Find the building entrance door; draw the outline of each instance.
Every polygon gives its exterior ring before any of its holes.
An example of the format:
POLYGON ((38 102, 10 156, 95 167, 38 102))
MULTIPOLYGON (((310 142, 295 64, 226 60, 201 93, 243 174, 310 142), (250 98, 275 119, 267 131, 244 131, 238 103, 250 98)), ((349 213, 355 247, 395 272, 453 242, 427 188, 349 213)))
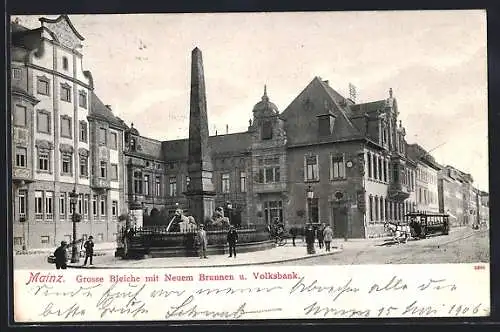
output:
POLYGON ((337 238, 344 238, 347 232, 348 232, 348 228, 347 221, 348 221, 347 214, 347 209, 344 207, 333 207, 332 209, 333 229, 334 237, 337 238))

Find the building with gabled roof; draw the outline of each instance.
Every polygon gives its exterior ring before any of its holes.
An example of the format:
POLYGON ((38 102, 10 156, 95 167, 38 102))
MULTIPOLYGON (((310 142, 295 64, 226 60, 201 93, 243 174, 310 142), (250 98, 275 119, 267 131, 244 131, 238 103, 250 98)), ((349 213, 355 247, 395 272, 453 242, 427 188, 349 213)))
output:
POLYGON ((73 25, 67 15, 61 15, 54 19, 40 18, 40 28, 29 29, 16 22, 11 22, 11 104, 13 212, 14 249, 49 247, 56 247, 63 239, 69 243, 73 240, 72 227, 73 212, 70 201, 70 194, 74 189, 78 195, 75 212, 82 217, 77 229, 77 240, 92 235, 96 241, 115 241, 120 210, 125 212, 123 184, 123 131, 129 128, 95 95, 92 74, 83 67, 82 43, 84 39, 73 25))

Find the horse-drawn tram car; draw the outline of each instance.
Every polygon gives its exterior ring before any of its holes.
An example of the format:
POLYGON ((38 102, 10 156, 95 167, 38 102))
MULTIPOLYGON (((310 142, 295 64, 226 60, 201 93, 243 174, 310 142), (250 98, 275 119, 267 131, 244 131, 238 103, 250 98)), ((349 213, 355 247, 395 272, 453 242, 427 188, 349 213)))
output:
POLYGON ((450 226, 449 225, 449 215, 442 213, 416 212, 411 212, 405 215, 406 223, 411 227, 412 237, 424 239, 429 235, 435 234, 448 235, 450 226))

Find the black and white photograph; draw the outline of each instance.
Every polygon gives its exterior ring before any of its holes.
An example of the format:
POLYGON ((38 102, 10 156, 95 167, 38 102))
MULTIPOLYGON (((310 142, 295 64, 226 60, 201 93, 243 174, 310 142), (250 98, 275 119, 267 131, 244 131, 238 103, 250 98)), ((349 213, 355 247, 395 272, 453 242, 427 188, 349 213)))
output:
MULTIPOLYGON (((477 270, 487 270, 490 263, 487 58, 486 13, 483 9, 414 11, 107 14, 14 15, 10 17, 10 118, 12 166, 11 200, 13 270, 29 272, 24 284, 50 283, 31 294, 33 300, 59 278, 98 289, 102 282, 131 285, 142 282, 130 270, 150 271, 149 283, 248 281, 264 286, 266 279, 282 279, 292 285, 289 293, 310 291, 315 286, 293 268, 363 268, 368 277, 372 271, 423 264, 430 272, 470 263, 477 270)), ((241 305, 233 316, 189 307, 197 299, 193 296, 161 315, 166 319, 259 318, 260 312, 291 318, 284 308, 253 308, 250 301, 241 305)), ((379 309, 326 309, 315 303, 300 309, 321 319, 330 315, 351 318, 423 313, 411 307, 397 313, 379 309)), ((50 305, 26 320, 89 319, 75 307, 55 309, 50 305)), ((486 302, 461 313, 456 303, 444 313, 430 310, 427 316, 487 315, 486 302)), ((153 313, 138 299, 136 307, 125 310, 129 316, 153 313)), ((113 316, 133 302, 116 308, 98 307, 99 315, 113 316)), ((349 282, 337 296, 360 290, 349 282)), ((392 280, 388 289, 405 283, 392 280)), ((370 285, 369 294, 384 287, 370 285)))

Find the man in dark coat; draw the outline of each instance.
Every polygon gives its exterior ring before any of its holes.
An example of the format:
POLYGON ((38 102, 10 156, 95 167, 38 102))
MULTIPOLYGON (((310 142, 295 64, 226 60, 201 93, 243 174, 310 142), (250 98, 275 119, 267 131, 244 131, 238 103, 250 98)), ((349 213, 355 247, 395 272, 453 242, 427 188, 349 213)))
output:
POLYGON ((88 240, 84 243, 85 255, 84 267, 86 265, 89 258, 90 258, 90 265, 93 265, 92 261, 93 257, 94 247, 93 236, 89 236, 88 240))
POLYGON ((56 269, 66 269, 67 267, 67 258, 68 260, 67 253, 67 243, 66 241, 62 241, 60 246, 56 249, 54 253, 55 259, 56 269))
POLYGON ((314 241, 315 243, 315 231, 313 227, 309 224, 306 229, 305 234, 306 241, 307 247, 307 253, 310 254, 315 254, 314 241))
POLYGON ((294 226, 295 227, 291 227, 289 231, 292 238, 292 243, 294 247, 296 246, 295 242, 297 235, 298 231, 296 227, 294 226))
POLYGON ((238 240, 238 234, 234 226, 231 225, 227 235, 227 241, 229 245, 229 253, 230 253, 229 257, 232 257, 234 253, 234 258, 236 258, 236 244, 238 240))

